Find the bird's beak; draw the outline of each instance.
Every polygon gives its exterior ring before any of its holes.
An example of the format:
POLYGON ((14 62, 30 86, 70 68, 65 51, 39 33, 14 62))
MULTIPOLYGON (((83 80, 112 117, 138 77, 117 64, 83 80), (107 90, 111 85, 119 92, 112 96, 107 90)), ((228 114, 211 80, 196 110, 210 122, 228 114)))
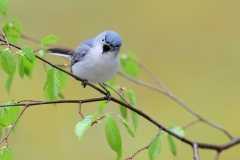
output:
POLYGON ((103 45, 103 50, 102 54, 106 53, 111 49, 110 45, 106 44, 103 45))

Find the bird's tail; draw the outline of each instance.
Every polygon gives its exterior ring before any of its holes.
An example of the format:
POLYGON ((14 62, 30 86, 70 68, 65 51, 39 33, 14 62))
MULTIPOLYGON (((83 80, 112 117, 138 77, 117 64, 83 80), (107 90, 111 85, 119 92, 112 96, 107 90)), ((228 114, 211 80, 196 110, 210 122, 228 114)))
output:
POLYGON ((61 56, 67 58, 69 58, 70 59, 73 55, 75 51, 70 49, 56 48, 51 48, 47 49, 48 53, 54 55, 61 56))

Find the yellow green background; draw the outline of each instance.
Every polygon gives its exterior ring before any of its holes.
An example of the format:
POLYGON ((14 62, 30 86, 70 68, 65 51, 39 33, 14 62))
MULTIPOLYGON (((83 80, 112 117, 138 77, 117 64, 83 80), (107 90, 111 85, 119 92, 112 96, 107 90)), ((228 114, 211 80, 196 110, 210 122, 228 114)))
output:
MULTIPOLYGON (((45 0, 10 0, 6 18, 0 17, 1 22, 10 19, 19 19, 23 25, 23 33, 38 40, 49 34, 55 34, 60 38, 59 45, 74 49, 82 41, 108 29, 115 30, 122 36, 123 44, 120 55, 127 51, 131 51, 137 54, 139 61, 150 68, 160 80, 164 82, 173 92, 177 96, 190 106, 194 110, 205 118, 222 126, 235 136, 240 137, 240 42, 240 1, 236 0, 197 0, 141 0, 124 0, 120 1, 100 0, 86 1, 82 0, 62 1, 53 0, 49 1, 45 0)), ((9 144, 13 151, 16 160, 64 160, 95 159, 102 160, 113 159, 117 156, 109 147, 105 138, 103 124, 99 124, 89 129, 80 142, 74 132, 75 124, 81 120, 76 104, 61 104, 56 107, 52 105, 34 106, 27 109, 23 116, 15 134, 10 135, 9 144)), ((125 80, 118 76, 117 84, 136 90, 138 108, 165 126, 177 125, 184 126, 195 118, 170 99, 160 94, 125 80)), ((16 75, 9 95, 4 88, 7 75, 0 69, 0 100, 5 102, 10 100, 35 99, 40 100, 44 99, 43 88, 46 76, 41 63, 39 61, 31 79, 27 78, 21 79, 16 75)), ((157 128, 144 119, 139 118, 140 122, 135 139, 131 138, 122 126, 121 130, 123 143, 123 158, 129 157, 139 149, 147 145, 157 132, 157 128)), ((198 124, 186 130, 186 137, 192 140, 206 143, 221 144, 228 142, 228 138, 222 133, 204 124, 198 124)), ((67 99, 81 99, 102 96, 88 86, 84 90, 80 83, 69 77, 69 81, 63 91, 67 99)), ((193 159, 191 147, 177 140, 177 157, 172 156, 166 139, 164 139, 161 153, 157 159, 168 159, 188 160, 193 159)), ((240 159, 240 146, 236 146, 223 152, 220 157, 221 160, 240 159)), ((91 103, 83 105, 83 111, 85 115, 92 114, 97 111, 98 103, 91 103)), ((215 159, 216 153, 212 151, 200 149, 200 158, 205 160, 215 159)), ((142 70, 138 78, 155 85, 154 81, 142 70)), ((104 112, 110 111, 119 112, 118 105, 110 102, 104 112)), ((47 59, 53 63, 67 63, 62 59, 48 55, 47 59)), ((148 160, 147 151, 143 151, 134 159, 139 160, 148 160)), ((41 46, 28 41, 23 41, 18 45, 28 45, 35 49, 41 46)))

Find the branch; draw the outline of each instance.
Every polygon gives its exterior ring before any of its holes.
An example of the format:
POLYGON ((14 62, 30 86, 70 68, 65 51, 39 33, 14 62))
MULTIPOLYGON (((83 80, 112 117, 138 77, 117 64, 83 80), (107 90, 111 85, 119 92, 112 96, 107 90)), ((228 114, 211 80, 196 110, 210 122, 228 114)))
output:
MULTIPOLYGON (((229 148, 240 143, 240 138, 232 138, 230 142, 227 143, 222 145, 206 144, 207 143, 194 142, 186 138, 180 136, 173 132, 156 121, 148 115, 136 108, 113 97, 110 100, 116 103, 120 104, 131 110, 147 120, 159 128, 178 139, 187 144, 192 146, 193 143, 196 143, 198 146, 198 148, 203 148, 208 149, 215 150, 220 152, 221 151, 229 148)), ((61 71, 65 73, 79 81, 83 81, 84 80, 79 77, 78 77, 71 73, 57 66, 42 58, 37 55, 35 55, 38 59, 61 71)), ((27 105, 29 106, 39 105, 44 104, 63 103, 79 103, 79 100, 60 100, 56 101, 52 101, 34 102, 27 105)), ((96 101, 106 100, 106 96, 102 98, 96 98, 85 100, 80 101, 84 103, 96 101)), ((104 91, 101 89, 90 83, 88 85, 92 88, 96 90, 105 95, 107 95, 106 91, 104 91)), ((1 107, 8 106, 6 107, 15 106, 24 106, 27 104, 25 104, 19 103, 21 104, 1 105, 0 106, 1 107)), ((175 97, 170 97, 174 100, 182 105, 186 105, 184 103, 179 100, 175 97)), ((153 88, 159 92, 161 92, 166 95, 168 93, 166 93, 162 90, 161 90, 156 87, 151 87, 153 88)), ((18 49, 22 49, 19 47, 13 44, 9 43, 9 45, 14 47, 18 49)), ((0 38, 0 41, 7 43, 5 39, 0 38)), ((143 83, 142 81, 137 81, 133 78, 134 82, 138 82, 143 83)), ((152 86, 148 84, 147 84, 146 86, 152 86)))
POLYGON ((0 144, 4 141, 6 141, 6 147, 8 144, 8 138, 10 134, 13 130, 16 125, 16 124, 27 108, 28 106, 26 103, 25 106, 22 110, 20 114, 19 114, 17 118, 11 126, 7 134, 0 142, 0 144))
POLYGON ((235 138, 222 127, 216 124, 205 119, 201 116, 198 114, 193 110, 186 104, 173 94, 171 92, 167 92, 163 90, 159 89, 159 88, 152 85, 144 82, 140 80, 138 80, 127 75, 123 73, 119 72, 118 73, 118 74, 127 79, 135 83, 146 87, 156 91, 172 99, 179 104, 190 113, 196 117, 203 122, 223 132, 228 137, 231 139, 235 138))
POLYGON ((138 154, 142 151, 149 148, 155 140, 159 135, 161 133, 161 129, 159 129, 159 130, 155 136, 150 143, 146 146, 138 150, 136 150, 138 151, 134 153, 133 156, 132 156, 128 158, 125 159, 127 160, 131 160, 138 154))
POLYGON ((194 156, 194 160, 200 160, 198 152, 198 144, 197 143, 193 143, 193 150, 194 156))

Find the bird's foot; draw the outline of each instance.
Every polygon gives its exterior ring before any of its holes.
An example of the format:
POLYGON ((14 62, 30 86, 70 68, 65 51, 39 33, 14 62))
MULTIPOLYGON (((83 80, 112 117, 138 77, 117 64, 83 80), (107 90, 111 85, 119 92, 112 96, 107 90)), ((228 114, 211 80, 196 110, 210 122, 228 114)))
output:
POLYGON ((99 84, 106 92, 105 96, 106 95, 107 102, 106 103, 110 101, 112 98, 111 94, 110 93, 103 85, 104 84, 99 83, 99 84))
POLYGON ((112 97, 109 91, 106 90, 106 96, 107 102, 106 103, 110 101, 112 98, 112 97))
POLYGON ((84 79, 83 78, 82 85, 84 89, 89 83, 88 80, 84 79))

